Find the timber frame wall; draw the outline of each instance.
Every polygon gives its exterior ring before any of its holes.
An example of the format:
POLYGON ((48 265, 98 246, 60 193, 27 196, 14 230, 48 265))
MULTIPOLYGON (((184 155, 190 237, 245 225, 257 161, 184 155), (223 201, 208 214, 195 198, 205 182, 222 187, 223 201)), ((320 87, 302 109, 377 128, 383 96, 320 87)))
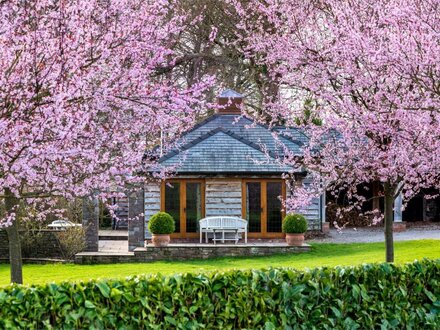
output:
MULTIPOLYGON (((272 238, 283 237, 283 233, 268 233, 266 229, 267 227, 267 212, 265 195, 267 182, 281 182, 281 178, 247 178, 243 177, 217 178, 177 178, 172 179, 168 182, 198 182, 202 183, 202 216, 216 216, 227 215, 245 218, 246 206, 246 182, 255 181, 262 183, 261 190, 262 214, 261 233, 249 233, 249 237, 256 238, 272 238)), ((166 183, 164 182, 148 183, 145 187, 145 202, 146 238, 151 238, 147 224, 149 219, 154 213, 165 210, 165 187, 166 183)), ((318 197, 308 207, 303 209, 300 213, 304 214, 308 220, 310 230, 321 230, 321 201, 318 197)), ((180 184, 180 221, 181 233, 172 234, 172 237, 179 238, 193 238, 198 237, 199 233, 185 233, 186 224, 185 211, 186 195, 185 188, 186 184, 180 184)), ((282 197, 284 200, 291 194, 284 183, 282 186, 282 197)))

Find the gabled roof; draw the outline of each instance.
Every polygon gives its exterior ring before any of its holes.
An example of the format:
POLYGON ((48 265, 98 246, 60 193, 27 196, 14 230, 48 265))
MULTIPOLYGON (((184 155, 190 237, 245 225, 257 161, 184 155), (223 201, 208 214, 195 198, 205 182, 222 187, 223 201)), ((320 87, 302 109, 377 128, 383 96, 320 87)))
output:
POLYGON ((233 133, 222 128, 217 128, 194 140, 181 148, 179 152, 174 151, 161 158, 160 161, 161 165, 169 167, 176 165, 179 173, 207 173, 211 174, 218 173, 281 173, 291 170, 291 168, 276 164, 276 158, 266 155, 264 151, 257 145, 233 133))
POLYGON ((185 133, 179 141, 180 144, 188 143, 212 130, 220 127, 226 130, 234 133, 256 144, 263 145, 269 150, 274 151, 281 151, 283 145, 287 146, 291 151, 297 154, 301 154, 301 147, 304 143, 303 141, 295 140, 289 135, 281 135, 275 134, 269 127, 256 123, 252 120, 246 117, 237 115, 213 115, 190 130, 185 133), (280 137, 280 141, 277 141, 276 136, 280 137))
POLYGON ((179 147, 169 152, 159 159, 160 166, 175 167, 178 173, 208 173, 212 174, 221 173, 284 173, 293 169, 288 167, 277 164, 277 159, 283 156, 284 146, 299 156, 304 141, 293 139, 298 136, 305 137, 301 134, 295 135, 276 134, 268 127, 254 123, 251 119, 238 115, 217 114, 208 118, 185 133, 176 143, 179 147))

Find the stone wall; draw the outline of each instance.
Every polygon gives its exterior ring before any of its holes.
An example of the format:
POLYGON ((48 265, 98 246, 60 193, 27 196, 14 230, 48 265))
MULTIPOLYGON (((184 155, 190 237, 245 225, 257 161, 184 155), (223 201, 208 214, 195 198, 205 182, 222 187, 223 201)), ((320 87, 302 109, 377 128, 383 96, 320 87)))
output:
MULTIPOLYGON (((60 259, 64 258, 63 257, 63 253, 58 240, 57 235, 58 231, 48 230, 40 230, 37 235, 39 236, 38 239, 33 240, 32 244, 22 244, 22 258, 60 259)), ((4 230, 0 230, 0 259, 5 260, 9 259, 9 251, 7 234, 4 230)), ((23 236, 23 233, 20 234, 23 236)))
POLYGON ((80 253, 75 256, 75 263, 82 264, 98 264, 130 262, 151 262, 161 260, 184 260, 203 259, 223 257, 238 257, 265 256, 277 254, 284 254, 301 253, 310 251, 310 245, 296 246, 288 246, 284 243, 276 243, 272 244, 264 243, 265 244, 241 245, 232 245, 228 244, 222 245, 178 244, 174 244, 167 247, 159 247, 149 246, 142 248, 136 248, 133 254, 123 254, 114 255, 103 253, 94 253, 86 252, 80 253))
POLYGON ((277 254, 285 254, 305 252, 310 251, 310 246, 306 245, 300 247, 294 246, 287 246, 286 244, 272 245, 267 244, 263 245, 236 245, 218 246, 208 245, 202 246, 194 244, 175 244, 172 246, 158 248, 151 246, 135 249, 135 260, 144 262, 162 260, 180 260, 203 259, 223 257, 238 257, 261 256, 265 256, 277 254))
POLYGON ((94 252, 98 251, 99 245, 99 202, 96 196, 92 195, 92 196, 83 199, 83 219, 82 224, 85 229, 86 243, 86 251, 94 252))
POLYGON ((112 264, 129 263, 133 263, 137 261, 133 252, 125 253, 119 253, 115 254, 100 252, 83 252, 75 255, 74 263, 79 264, 112 264))
POLYGON ((144 226, 145 222, 144 216, 142 215, 144 212, 144 191, 141 189, 129 192, 129 210, 128 233, 128 247, 129 251, 133 251, 135 248, 144 246, 145 234, 144 226))

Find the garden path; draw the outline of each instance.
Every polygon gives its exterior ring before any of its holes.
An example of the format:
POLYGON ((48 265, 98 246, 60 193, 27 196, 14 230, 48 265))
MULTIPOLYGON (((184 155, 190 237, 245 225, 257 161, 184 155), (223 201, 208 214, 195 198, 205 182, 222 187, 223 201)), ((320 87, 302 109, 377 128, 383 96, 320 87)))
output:
MULTIPOLYGON (((339 232, 334 229, 330 229, 330 234, 326 237, 307 240, 307 243, 360 243, 379 242, 383 242, 384 240, 383 228, 379 227, 371 227, 367 228, 346 228, 339 232)), ((394 233, 394 241, 402 241, 426 239, 436 239, 440 240, 440 226, 421 226, 419 227, 411 227, 406 230, 407 231, 394 233)))

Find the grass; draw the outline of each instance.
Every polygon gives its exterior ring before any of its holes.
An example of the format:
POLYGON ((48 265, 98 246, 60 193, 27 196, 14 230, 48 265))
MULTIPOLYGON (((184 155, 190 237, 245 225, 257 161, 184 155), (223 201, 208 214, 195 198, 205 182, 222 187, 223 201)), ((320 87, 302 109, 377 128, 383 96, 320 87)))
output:
MULTIPOLYGON (((296 255, 292 254, 286 255, 278 255, 265 257, 225 258, 205 260, 179 261, 144 263, 96 265, 50 264, 39 265, 35 264, 24 264, 24 284, 40 284, 49 282, 76 281, 100 278, 120 278, 137 274, 152 274, 156 273, 169 274, 189 272, 201 272, 222 271, 232 269, 243 269, 277 267, 293 267, 299 269, 310 268, 322 266, 357 265, 364 263, 378 263, 384 261, 384 243, 356 243, 354 244, 312 244, 312 252, 296 255)), ((440 240, 415 240, 415 241, 395 242, 395 262, 399 264, 414 261, 415 259, 430 258, 435 259, 440 258, 440 240)), ((9 281, 9 265, 0 263, 0 285, 7 285, 9 281)))

